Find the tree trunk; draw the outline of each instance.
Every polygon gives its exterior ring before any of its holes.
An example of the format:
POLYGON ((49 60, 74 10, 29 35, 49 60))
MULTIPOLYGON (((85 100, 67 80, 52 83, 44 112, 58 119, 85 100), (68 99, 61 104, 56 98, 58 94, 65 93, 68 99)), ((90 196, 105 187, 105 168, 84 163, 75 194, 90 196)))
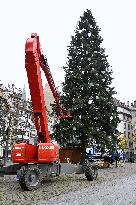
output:
POLYGON ((86 152, 86 147, 84 146, 82 146, 81 161, 81 164, 84 164, 85 160, 86 152))
POLYGON ((7 135, 6 142, 5 151, 4 162, 4 166, 6 166, 8 155, 8 146, 10 131, 11 117, 11 116, 10 114, 9 120, 9 124, 6 131, 6 137, 7 135))
POLYGON ((86 152, 86 141, 83 133, 82 135, 82 140, 81 145, 82 143, 82 149, 81 160, 80 164, 81 163, 83 166, 85 162, 86 152))
POLYGON ((6 143, 4 157, 4 166, 6 166, 8 155, 8 148, 9 134, 9 126, 6 131, 7 134, 6 143))
POLYGON ((4 164, 2 165, 6 166, 8 155, 8 141, 7 139, 6 143, 4 155, 4 164))

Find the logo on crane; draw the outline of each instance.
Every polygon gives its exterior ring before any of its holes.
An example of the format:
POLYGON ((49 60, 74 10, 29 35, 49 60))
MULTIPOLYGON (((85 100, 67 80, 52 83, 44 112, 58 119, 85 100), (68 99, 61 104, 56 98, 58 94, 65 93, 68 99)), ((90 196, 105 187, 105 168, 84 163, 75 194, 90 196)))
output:
POLYGON ((53 150, 54 148, 54 146, 53 145, 49 146, 45 145, 42 145, 42 146, 38 148, 43 149, 53 150))

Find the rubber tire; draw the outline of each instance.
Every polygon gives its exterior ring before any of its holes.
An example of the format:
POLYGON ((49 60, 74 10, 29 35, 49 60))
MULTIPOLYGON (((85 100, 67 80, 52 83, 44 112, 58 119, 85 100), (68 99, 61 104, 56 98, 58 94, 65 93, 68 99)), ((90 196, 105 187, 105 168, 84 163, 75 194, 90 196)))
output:
POLYGON ((31 191, 36 189, 39 188, 40 184, 41 186, 41 173, 39 168, 35 166, 31 166, 29 167, 25 167, 25 168, 23 167, 20 171, 19 179, 19 183, 22 189, 27 191, 31 191), (37 175, 37 180, 35 184, 33 185, 29 183, 29 177, 32 171, 33 172, 37 175))
POLYGON ((98 175, 98 168, 94 166, 87 166, 85 170, 85 175, 88 181, 91 181, 96 180, 96 179, 98 175))

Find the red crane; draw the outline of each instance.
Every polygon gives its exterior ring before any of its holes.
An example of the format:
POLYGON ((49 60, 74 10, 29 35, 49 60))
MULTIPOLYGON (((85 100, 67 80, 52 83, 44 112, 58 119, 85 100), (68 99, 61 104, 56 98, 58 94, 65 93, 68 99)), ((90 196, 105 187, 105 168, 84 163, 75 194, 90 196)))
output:
POLYGON ((67 119, 72 117, 63 109, 59 103, 59 99, 56 90, 54 82, 48 65, 47 60, 41 52, 40 47, 39 37, 36 33, 32 33, 30 38, 26 41, 25 50, 25 65, 27 73, 28 80, 30 92, 35 123, 37 132, 38 140, 38 144, 35 146, 31 144, 25 143, 15 144, 13 148, 12 159, 13 163, 19 163, 25 165, 20 171, 19 178, 20 184, 23 189, 27 189, 29 190, 35 188, 39 184, 36 179, 41 178, 41 174, 39 174, 45 170, 43 175, 49 175, 53 172, 54 173, 59 174, 60 170, 60 166, 58 162, 59 160, 59 148, 57 144, 53 144, 50 138, 48 128, 48 122, 46 114, 46 108, 44 100, 44 96, 42 83, 40 66, 44 72, 51 90, 55 99, 57 106, 58 106, 59 116, 60 119, 67 119), (33 162, 33 166, 28 164, 33 162))

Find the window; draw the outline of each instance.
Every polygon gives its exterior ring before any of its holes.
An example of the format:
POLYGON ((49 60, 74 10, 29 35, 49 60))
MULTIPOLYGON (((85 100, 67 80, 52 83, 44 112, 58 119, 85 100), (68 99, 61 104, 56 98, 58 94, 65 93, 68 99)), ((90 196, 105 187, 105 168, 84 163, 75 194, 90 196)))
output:
POLYGON ((128 130, 130 130, 130 124, 128 124, 128 130))
POLYGON ((130 138, 130 132, 128 132, 128 138, 130 138))
POLYGON ((133 146, 133 142, 129 141, 129 148, 132 148, 133 146))
POLYGON ((123 120, 125 120, 125 114, 123 114, 123 120))
POLYGON ((126 131, 124 131, 124 135, 126 136, 126 131))
POLYGON ((126 129, 126 123, 124 123, 124 129, 126 129))

